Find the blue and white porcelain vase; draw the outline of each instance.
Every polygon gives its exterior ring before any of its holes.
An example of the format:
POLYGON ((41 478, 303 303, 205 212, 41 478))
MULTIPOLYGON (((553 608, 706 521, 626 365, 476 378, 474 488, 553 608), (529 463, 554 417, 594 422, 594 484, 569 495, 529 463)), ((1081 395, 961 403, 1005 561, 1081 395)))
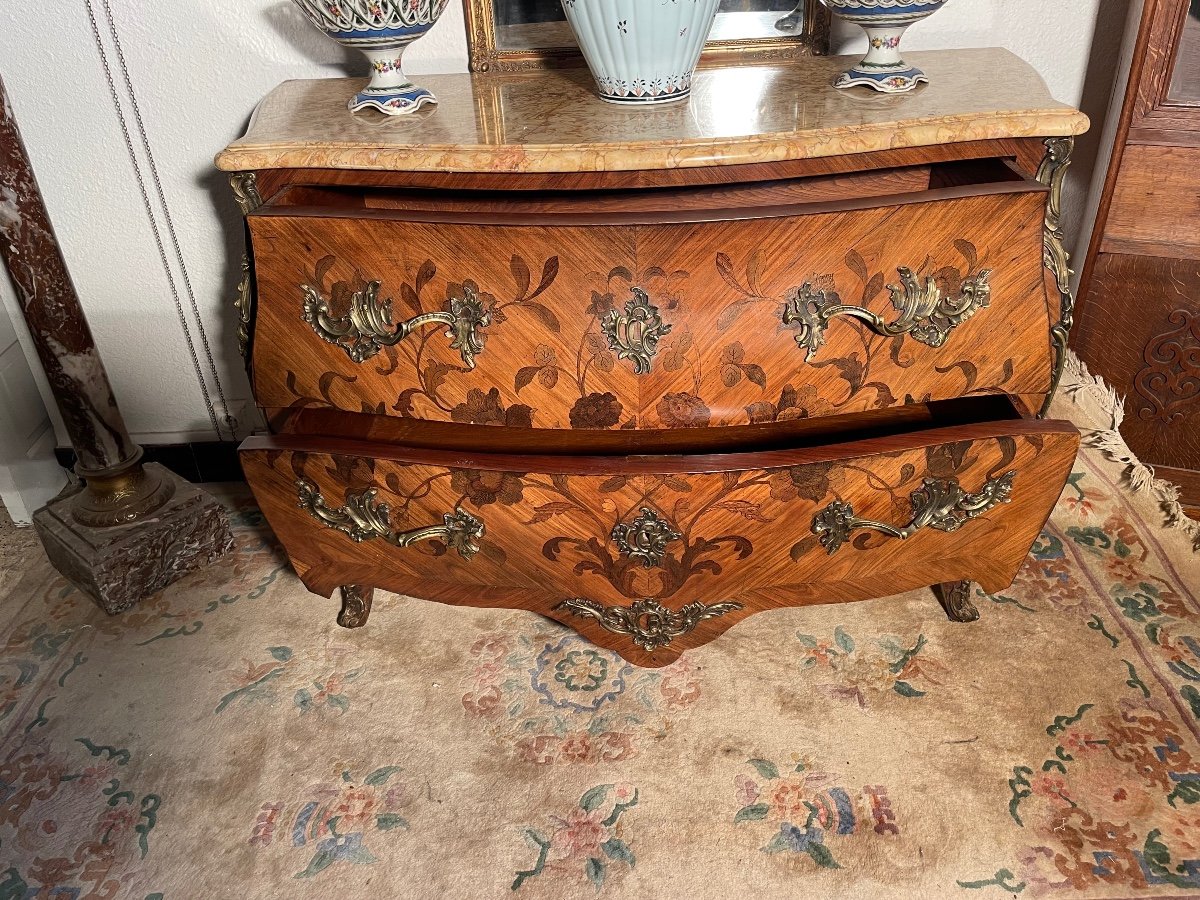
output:
POLYGON ((562 0, 564 11, 597 84, 600 97, 606 101, 632 105, 655 104, 684 99, 690 94, 693 74, 715 18, 720 0, 562 0))
POLYGON ((838 88, 866 86, 885 93, 901 93, 913 90, 918 84, 929 80, 923 71, 905 63, 899 49, 903 34, 908 27, 939 10, 948 0, 821 0, 836 16, 860 25, 867 34, 869 49, 867 55, 855 66, 835 79, 834 86, 838 88))
POLYGON ((369 83, 348 101, 350 110, 373 108, 389 115, 409 114, 428 104, 437 103, 431 92, 412 83, 402 72, 402 56, 407 46, 422 36, 434 25, 449 0, 292 0, 315 26, 337 42, 360 51, 369 59, 372 71, 369 83))

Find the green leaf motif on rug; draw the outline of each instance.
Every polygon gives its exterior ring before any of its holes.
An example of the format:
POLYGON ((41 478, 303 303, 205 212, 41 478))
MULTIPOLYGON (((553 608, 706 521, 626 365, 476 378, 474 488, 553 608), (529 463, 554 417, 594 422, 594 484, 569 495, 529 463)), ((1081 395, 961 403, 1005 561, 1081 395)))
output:
POLYGON ((841 625, 835 627, 834 634, 834 638, 838 646, 844 652, 848 654, 853 652, 855 648, 855 644, 852 638, 845 632, 841 625))
POLYGON ((768 760, 755 758, 748 761, 758 772, 761 777, 768 779, 775 779, 779 778, 779 771, 775 764, 768 760))
POLYGON ((30 636, 32 638, 31 649, 32 654, 41 661, 48 661, 56 658, 62 645, 67 642, 74 633, 74 629, 68 627, 53 633, 46 624, 40 624, 34 627, 30 636))
POLYGON ((1181 688, 1181 694, 1188 703, 1193 715, 1200 719, 1200 691, 1190 685, 1186 685, 1181 688))
POLYGON ((617 838, 611 838, 600 845, 603 852, 611 859, 627 863, 632 867, 635 865, 636 860, 634 855, 624 841, 617 838))
POLYGON ((539 853, 532 867, 516 872, 511 891, 518 891, 527 881, 550 873, 561 882, 556 889, 558 893, 566 893, 571 881, 585 880, 598 893, 608 881, 615 866, 617 872, 635 868, 636 858, 628 843, 618 833, 622 816, 639 803, 639 790, 628 783, 610 783, 593 786, 583 793, 576 806, 564 815, 549 815, 551 829, 547 835, 533 826, 523 829, 524 837, 539 853), (553 862, 548 861, 551 846, 560 849, 553 862))
POLYGON ((390 766, 380 767, 373 771, 364 779, 364 784, 372 786, 379 786, 385 784, 393 775, 402 771, 401 766, 390 766))
POLYGON ((606 868, 602 860, 593 857, 589 857, 585 865, 585 871, 588 879, 593 885, 598 892, 602 886, 606 873, 606 868))
POLYGON ((983 880, 971 881, 956 880, 957 885, 965 889, 980 889, 993 886, 998 887, 1007 892, 1015 894, 1022 892, 1027 886, 1026 881, 1014 882, 1015 876, 1008 868, 1002 868, 997 871, 992 878, 983 880))
POLYGON ((77 738, 76 741, 84 746, 93 757, 99 757, 106 760, 115 760, 117 765, 126 765, 130 762, 131 756, 129 751, 111 746, 98 746, 87 738, 77 738))
POLYGON ((1148 688, 1138 675, 1135 666, 1127 660, 1122 660, 1128 671, 1129 677, 1125 683, 1129 687, 1140 691, 1145 699, 1150 698, 1150 692, 1148 688))
POLYGON ((1103 620, 1098 615, 1093 614, 1087 624, 1088 628, 1098 632, 1109 641, 1112 647, 1115 648, 1119 645, 1120 641, 1117 637, 1109 633, 1103 620))
POLYGON ((376 826, 379 830, 384 831, 392 830, 394 828, 408 828, 409 826, 407 821, 399 815, 392 813, 379 814, 376 818, 376 826))
POLYGON ((1098 550, 1105 550, 1112 549, 1119 557, 1127 557, 1133 551, 1119 539, 1113 539, 1101 528, 1094 526, 1083 527, 1073 526, 1068 528, 1066 532, 1077 544, 1098 550))
POLYGON ((1035 609, 1022 603, 1018 600, 1003 594, 989 594, 980 589, 976 589, 976 595, 998 605, 1012 605, 1023 611, 1030 613, 1036 613, 1035 609))
POLYGON ((65 687, 65 683, 67 679, 78 667, 87 662, 87 657, 81 652, 77 652, 74 656, 71 666, 58 678, 57 683, 59 687, 65 687))
POLYGON ((1032 795, 1031 784, 1028 779, 1034 772, 1031 768, 1024 766, 1014 766, 1013 771, 1013 776, 1008 782, 1012 797, 1009 802, 1009 809, 1010 815, 1018 825, 1024 827, 1024 823, 1019 814, 1019 805, 1021 801, 1032 795))
POLYGON ((770 809, 769 805, 762 803, 743 807, 736 813, 734 820, 735 824, 747 821, 754 821, 765 819, 770 809))
POLYGON ((1139 623, 1146 623, 1153 619, 1160 617, 1162 613, 1158 605, 1159 591, 1156 586, 1143 582, 1138 585, 1139 591, 1122 584, 1114 585, 1112 589, 1115 601, 1127 618, 1139 623))
POLYGON ((1167 797, 1167 801, 1173 808, 1180 802, 1188 805, 1200 802, 1200 775, 1196 775, 1196 780, 1181 780, 1167 797))
POLYGON ((1056 716, 1052 724, 1045 729, 1048 736, 1055 736, 1061 733, 1068 726, 1079 722, 1087 711, 1093 708, 1093 704, 1088 703, 1080 705, 1075 714, 1069 716, 1065 715, 1056 716))

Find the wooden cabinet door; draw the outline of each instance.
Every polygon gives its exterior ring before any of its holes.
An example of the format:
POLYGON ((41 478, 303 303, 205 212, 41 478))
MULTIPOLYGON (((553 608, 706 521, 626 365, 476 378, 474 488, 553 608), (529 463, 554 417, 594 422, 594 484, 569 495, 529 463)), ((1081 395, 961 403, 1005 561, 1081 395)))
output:
POLYGON ((1073 346, 1092 371, 1104 377, 1127 400, 1121 433, 1137 455, 1167 478, 1182 485, 1184 503, 1200 512, 1200 0, 1146 0, 1109 170, 1082 279, 1073 346))

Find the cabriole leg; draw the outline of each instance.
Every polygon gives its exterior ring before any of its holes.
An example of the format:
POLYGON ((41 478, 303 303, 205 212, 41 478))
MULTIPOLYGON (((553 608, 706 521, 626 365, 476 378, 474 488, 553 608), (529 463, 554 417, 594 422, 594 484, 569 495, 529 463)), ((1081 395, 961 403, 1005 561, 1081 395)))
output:
POLYGON ((342 601, 342 606, 337 618, 338 624, 345 628, 356 628, 364 626, 367 622, 371 609, 374 592, 373 588, 361 585, 342 585, 340 589, 342 601))
POLYGON ((970 622, 978 620, 979 612, 970 598, 971 594, 972 582, 968 580, 961 580, 934 585, 933 590, 950 620, 957 622, 970 622))

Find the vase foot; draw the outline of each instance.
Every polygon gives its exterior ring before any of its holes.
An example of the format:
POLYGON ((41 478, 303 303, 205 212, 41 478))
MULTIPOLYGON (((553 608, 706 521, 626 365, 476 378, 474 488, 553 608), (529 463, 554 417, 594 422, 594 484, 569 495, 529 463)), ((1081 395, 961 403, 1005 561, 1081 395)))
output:
POLYGON ((598 96, 606 102, 618 105, 633 106, 643 106, 667 104, 685 100, 690 97, 690 88, 669 94, 633 96, 629 95, 606 94, 598 91, 598 96))
POLYGON ((436 98, 429 90, 413 85, 385 92, 375 91, 362 91, 354 95, 348 103, 349 110, 354 111, 370 108, 375 109, 387 115, 405 115, 413 113, 428 104, 437 104, 436 98))
POLYGON ((930 81, 923 71, 914 67, 908 67, 897 70, 874 71, 862 69, 856 67, 838 76, 833 83, 833 87, 841 89, 864 86, 883 93, 905 93, 914 89, 921 83, 930 81))

